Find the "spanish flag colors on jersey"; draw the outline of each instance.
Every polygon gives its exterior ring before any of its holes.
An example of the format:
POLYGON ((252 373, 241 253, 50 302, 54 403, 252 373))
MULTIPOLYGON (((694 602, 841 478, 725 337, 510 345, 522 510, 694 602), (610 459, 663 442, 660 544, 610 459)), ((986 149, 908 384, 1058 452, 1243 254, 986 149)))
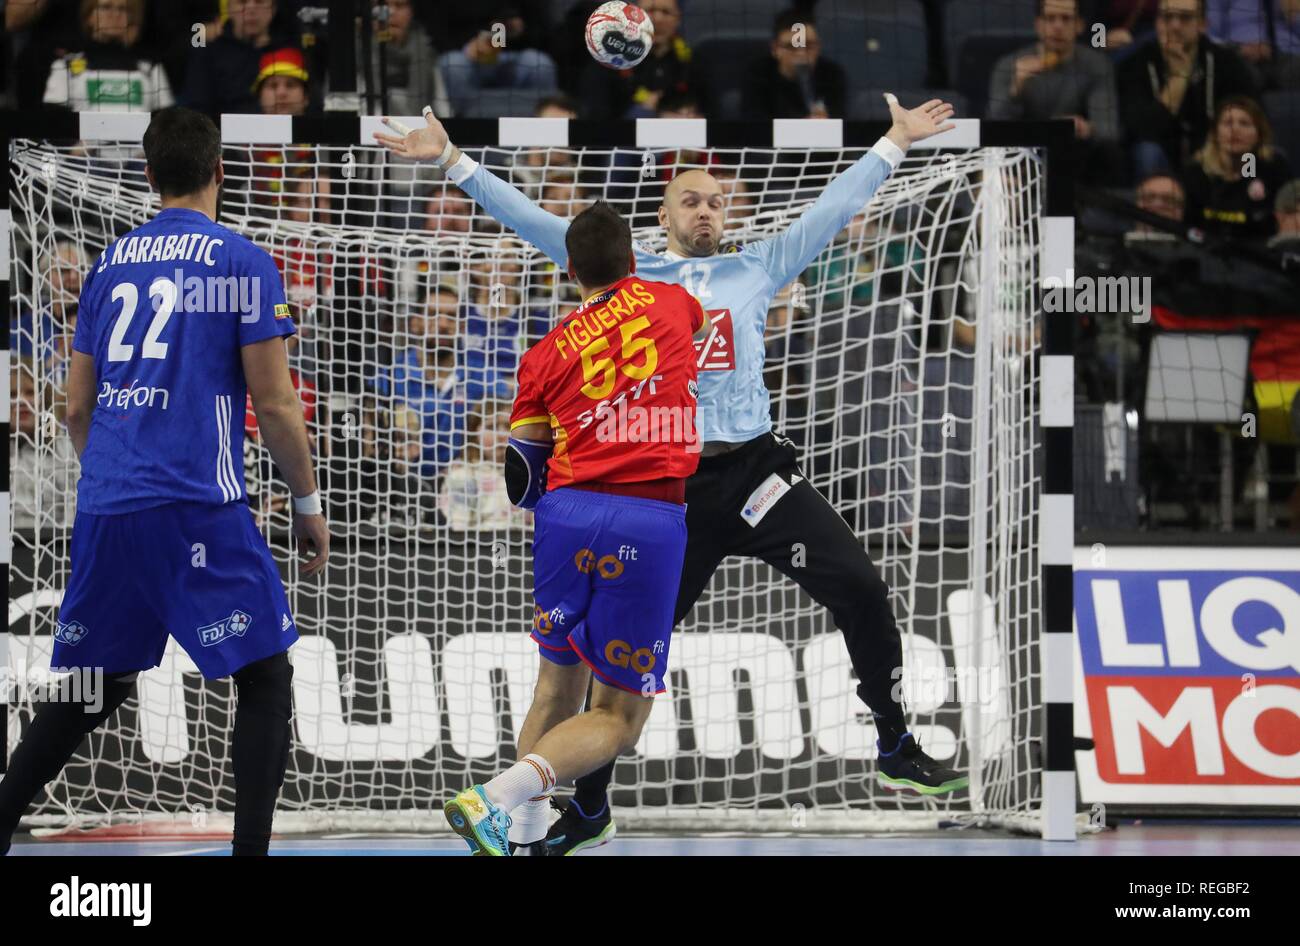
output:
POLYGON ((630 482, 691 476, 698 465, 700 443, 695 426, 697 367, 692 337, 707 318, 698 300, 679 285, 642 280, 632 275, 585 302, 525 353, 518 369, 518 391, 511 417, 512 430, 528 424, 549 423, 556 443, 548 468, 548 490, 587 481, 630 482))

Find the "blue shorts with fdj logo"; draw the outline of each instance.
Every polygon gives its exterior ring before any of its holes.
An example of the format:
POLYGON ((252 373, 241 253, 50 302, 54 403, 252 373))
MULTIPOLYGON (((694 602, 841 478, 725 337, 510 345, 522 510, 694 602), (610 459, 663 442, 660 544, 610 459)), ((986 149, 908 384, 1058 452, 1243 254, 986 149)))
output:
POLYGON ((188 654, 206 679, 223 678, 248 664, 286 650, 298 637, 278 569, 246 503, 237 502, 221 505, 174 503, 129 513, 103 516, 77 513, 70 544, 71 575, 60 609, 51 665, 57 668, 100 668, 107 674, 144 670, 160 665, 169 633, 188 654))
POLYGON ((562 488, 546 493, 536 506, 534 539, 535 605, 532 636, 547 659, 560 664, 586 663, 600 682, 648 697, 665 689, 670 639, 686 543, 685 506, 661 501, 562 488))

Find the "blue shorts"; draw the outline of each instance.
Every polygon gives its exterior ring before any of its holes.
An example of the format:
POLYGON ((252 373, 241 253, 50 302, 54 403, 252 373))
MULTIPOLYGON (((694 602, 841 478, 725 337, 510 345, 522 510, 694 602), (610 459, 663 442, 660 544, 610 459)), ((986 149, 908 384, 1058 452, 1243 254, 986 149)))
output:
POLYGON ((208 680, 222 678, 253 662, 285 651, 298 637, 279 572, 247 504, 174 503, 131 513, 103 516, 77 513, 71 539, 71 576, 60 609, 51 664, 55 668, 101 668, 106 674, 136 672, 159 666, 170 633, 208 680))
POLYGON ((559 664, 585 663, 600 682, 648 697, 665 689, 670 639, 686 544, 685 506, 661 501, 562 488, 546 493, 536 505, 534 538, 535 608, 532 636, 547 659, 559 664))

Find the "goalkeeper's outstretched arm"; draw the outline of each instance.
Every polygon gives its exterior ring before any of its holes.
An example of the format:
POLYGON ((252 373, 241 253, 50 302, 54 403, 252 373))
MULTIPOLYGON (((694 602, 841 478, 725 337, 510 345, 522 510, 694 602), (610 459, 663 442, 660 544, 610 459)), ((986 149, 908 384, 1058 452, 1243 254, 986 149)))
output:
POLYGON ((374 139, 395 154, 413 160, 435 161, 453 183, 457 185, 489 215, 541 250, 563 270, 567 265, 565 236, 570 222, 544 210, 515 188, 480 166, 449 141, 448 134, 429 106, 424 109, 425 127, 412 130, 388 117, 383 122, 395 131, 395 136, 377 132, 374 139))
POLYGON ((780 288, 793 281, 856 215, 898 164, 911 144, 955 127, 948 119, 953 116, 953 106, 938 99, 931 100, 913 110, 904 110, 892 94, 886 93, 894 123, 886 135, 869 153, 831 182, 804 214, 782 234, 749 247, 763 259, 776 287, 780 288))

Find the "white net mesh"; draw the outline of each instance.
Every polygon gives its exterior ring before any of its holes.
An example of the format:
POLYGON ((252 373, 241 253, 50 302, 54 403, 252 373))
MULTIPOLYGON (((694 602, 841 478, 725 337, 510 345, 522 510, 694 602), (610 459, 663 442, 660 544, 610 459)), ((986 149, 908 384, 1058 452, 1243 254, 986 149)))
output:
MULTIPOLYGON (((874 733, 839 634, 822 608, 763 563, 731 558, 674 638, 670 693, 658 700, 636 754, 619 761, 614 796, 627 824, 828 830, 985 818, 1033 822, 1039 796, 1038 614, 1035 308, 1043 168, 1030 151, 986 148, 941 155, 915 151, 856 219, 771 308, 766 372, 777 428, 800 446, 806 474, 855 529, 890 585, 904 643, 911 726, 931 755, 972 773, 972 789, 941 801, 900 800, 874 783, 874 733)), ((308 419, 338 558, 321 584, 298 580, 285 543, 287 492, 253 435, 246 454, 250 501, 282 565, 302 638, 295 648, 295 741, 277 824, 404 828, 432 825, 442 797, 506 764, 531 697, 537 657, 526 632, 531 615, 530 519, 503 500, 499 469, 517 356, 575 302, 573 288, 542 255, 507 235, 434 171, 391 162, 376 149, 304 146, 228 149, 222 221, 270 251, 281 265, 300 332, 290 357, 308 419)), ((11 469, 14 510, 10 664, 20 678, 46 663, 66 566, 77 466, 58 418, 80 273, 108 242, 156 212, 134 148, 17 143, 12 183, 17 321, 13 330, 11 469)), ((194 820, 234 809, 229 760, 232 686, 205 682, 172 644, 162 665, 40 798, 37 820, 54 822, 158 816, 194 820)), ((597 195, 629 212, 645 245, 664 248, 653 214, 666 179, 685 166, 709 166, 729 193, 727 241, 743 243, 779 232, 859 152, 750 149, 701 151, 466 149, 552 211, 568 217, 597 195)), ((35 692, 22 692, 8 718, 12 746, 29 717, 35 692)))

